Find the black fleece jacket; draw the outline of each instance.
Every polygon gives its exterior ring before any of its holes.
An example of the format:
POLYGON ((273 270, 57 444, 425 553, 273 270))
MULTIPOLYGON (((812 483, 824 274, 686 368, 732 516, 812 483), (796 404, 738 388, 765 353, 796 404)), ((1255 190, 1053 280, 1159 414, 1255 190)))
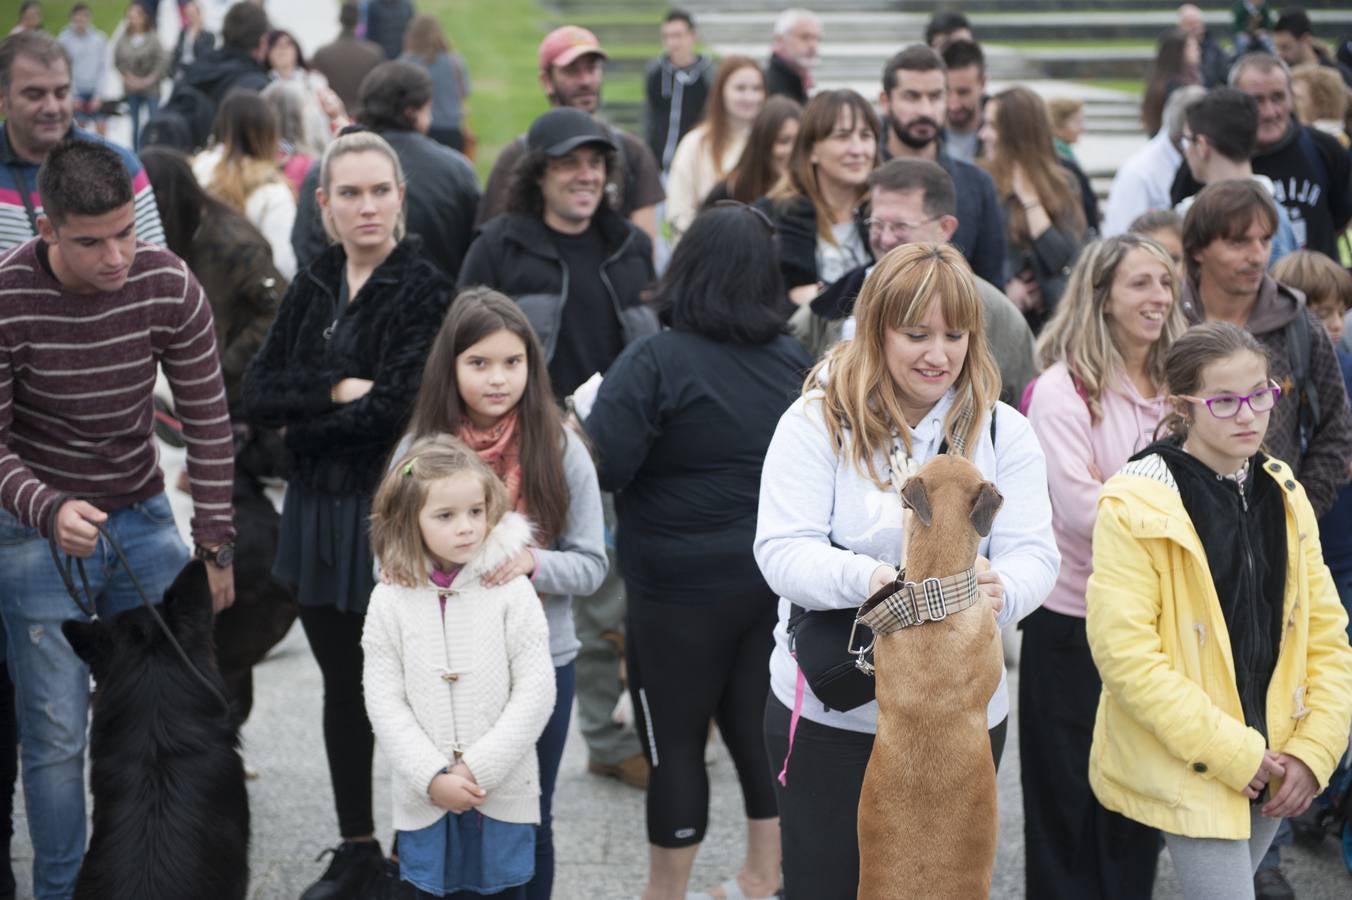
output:
POLYGON ((1280 644, 1287 566, 1286 512, 1280 486, 1261 469, 1267 457, 1260 452, 1249 461, 1243 481, 1221 475, 1183 450, 1175 440, 1158 441, 1132 458, 1160 454, 1177 483, 1184 506, 1204 548, 1211 577, 1219 599, 1231 647, 1239 696, 1246 723, 1267 736, 1266 699, 1280 644))
POLYGON ((259 426, 284 427, 293 480, 314 491, 335 495, 372 494, 390 453, 407 426, 430 344, 440 327, 454 290, 444 273, 420 254, 420 242, 411 236, 400 242, 346 306, 339 308, 339 288, 347 258, 340 243, 330 247, 292 283, 260 351, 246 372, 242 391, 246 417, 259 426), (348 376, 373 380, 371 392, 354 402, 336 405, 330 398, 331 387, 348 376))

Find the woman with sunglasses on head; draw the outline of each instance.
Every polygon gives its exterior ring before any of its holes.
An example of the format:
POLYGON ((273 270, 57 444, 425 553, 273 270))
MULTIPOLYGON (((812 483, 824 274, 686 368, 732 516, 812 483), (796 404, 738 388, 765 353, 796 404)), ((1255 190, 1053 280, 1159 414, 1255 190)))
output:
POLYGON ((652 767, 646 800, 650 866, 645 900, 682 899, 707 824, 709 789, 704 753, 710 720, 717 722, 740 777, 747 820, 747 855, 740 872, 723 884, 721 896, 770 897, 780 885, 778 815, 761 726, 777 602, 752 557, 762 461, 780 415, 788 406, 810 362, 798 343, 784 333, 781 286, 770 223, 760 212, 731 200, 696 217, 675 252, 656 294, 671 329, 631 344, 610 367, 585 425, 597 452, 601 488, 616 492, 619 556, 627 596, 626 651, 638 731, 652 767))
POLYGON ((1103 482, 1149 442, 1164 412, 1163 379, 1166 352, 1186 328, 1171 259, 1163 247, 1142 235, 1122 234, 1088 245, 1072 270, 1063 299, 1038 341, 1038 362, 1043 371, 1026 393, 1026 414, 1046 454, 1053 530, 1062 561, 1056 584, 1045 603, 1022 622, 1018 715, 1025 845, 1026 896, 1054 900, 1096 896, 1104 900, 1149 899, 1153 888, 1159 837, 1155 831, 1100 807, 1087 782, 1087 764, 1100 684, 1085 637, 1085 586, 1092 564, 1091 535, 1103 482))
POLYGON ((1104 486, 1093 536, 1093 569, 1087 588, 1087 637, 1103 683, 1089 761, 1090 784, 1103 806, 1162 831, 1186 898, 1252 899, 1254 873, 1283 817, 1300 815, 1324 786, 1347 745, 1352 709, 1352 653, 1345 630, 1347 619, 1322 556, 1314 511, 1288 466, 1260 450, 1280 389, 1272 380, 1267 351, 1248 331, 1226 322, 1196 326, 1173 344, 1164 364, 1171 411, 1160 426, 1165 436, 1138 454, 1104 486))

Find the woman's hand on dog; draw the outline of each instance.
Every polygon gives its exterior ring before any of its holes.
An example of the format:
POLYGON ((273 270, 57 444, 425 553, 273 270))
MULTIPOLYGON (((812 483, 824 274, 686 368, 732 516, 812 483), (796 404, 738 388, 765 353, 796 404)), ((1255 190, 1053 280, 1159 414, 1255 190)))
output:
POLYGON ((1005 600, 1005 591, 1002 580, 999 574, 992 570, 987 570, 978 573, 976 577, 977 590, 990 601, 992 612, 998 614, 1003 608, 1005 600))
POLYGON ((466 777, 469 771, 463 764, 458 764, 447 772, 440 773, 434 777, 428 788, 428 794, 433 803, 438 807, 458 814, 479 806, 486 800, 486 792, 475 783, 472 776, 466 777))
POLYGON ((897 570, 890 566, 886 565, 880 565, 872 574, 869 584, 868 597, 871 597, 879 591, 896 581, 897 575, 897 570))
POLYGON ((97 545, 99 534, 96 525, 106 522, 107 514, 90 503, 75 498, 63 502, 57 513, 55 523, 55 537, 58 547, 65 553, 71 556, 86 558, 92 555, 97 545))

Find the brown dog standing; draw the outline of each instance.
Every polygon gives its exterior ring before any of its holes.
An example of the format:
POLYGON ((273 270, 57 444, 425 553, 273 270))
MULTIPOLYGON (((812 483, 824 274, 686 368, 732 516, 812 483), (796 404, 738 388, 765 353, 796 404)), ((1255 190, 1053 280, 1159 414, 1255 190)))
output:
MULTIPOLYGON (((1000 681, 1003 662, 999 631, 988 601, 978 593, 972 606, 945 615, 925 599, 920 586, 925 579, 960 575, 974 568, 980 539, 987 533, 1003 499, 972 463, 958 456, 941 455, 928 462, 901 488, 902 497, 912 512, 907 525, 904 580, 916 585, 898 602, 895 585, 870 599, 860 616, 868 625, 876 622, 874 656, 878 717, 876 737, 863 784, 859 808, 860 879, 858 897, 862 900, 984 900, 990 892, 998 831, 995 771, 987 730, 987 706, 1000 681), (903 627, 886 609, 911 603, 921 608, 921 623, 903 627)), ((973 571, 970 587, 965 576, 959 580, 968 603, 975 588, 973 571)))

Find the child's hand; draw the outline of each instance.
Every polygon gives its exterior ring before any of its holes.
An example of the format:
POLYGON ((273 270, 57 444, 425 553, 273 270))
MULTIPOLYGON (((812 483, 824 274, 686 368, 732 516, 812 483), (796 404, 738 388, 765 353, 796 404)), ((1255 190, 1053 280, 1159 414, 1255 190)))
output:
POLYGON ((1310 769, 1297 757, 1284 753, 1277 753, 1274 758, 1286 768, 1281 788, 1261 810, 1263 815, 1274 818, 1288 818, 1298 816, 1306 810, 1319 791, 1319 785, 1310 769))
POLYGON ((1279 755, 1265 748, 1263 758, 1255 775, 1242 792, 1250 799, 1257 799, 1273 775, 1280 777, 1285 776, 1285 768, 1279 755))
POLYGON ((459 814, 481 805, 486 799, 486 793, 473 782, 458 774, 450 773, 439 773, 429 785, 428 794, 433 803, 440 808, 459 814))
POLYGON ((484 586, 489 587, 496 587, 507 583, 520 575, 528 576, 535 570, 535 557, 530 549, 526 548, 500 565, 481 579, 484 586))
POLYGON ((463 761, 456 763, 448 772, 453 775, 457 775, 465 779, 472 784, 477 786, 477 780, 467 765, 463 761))

